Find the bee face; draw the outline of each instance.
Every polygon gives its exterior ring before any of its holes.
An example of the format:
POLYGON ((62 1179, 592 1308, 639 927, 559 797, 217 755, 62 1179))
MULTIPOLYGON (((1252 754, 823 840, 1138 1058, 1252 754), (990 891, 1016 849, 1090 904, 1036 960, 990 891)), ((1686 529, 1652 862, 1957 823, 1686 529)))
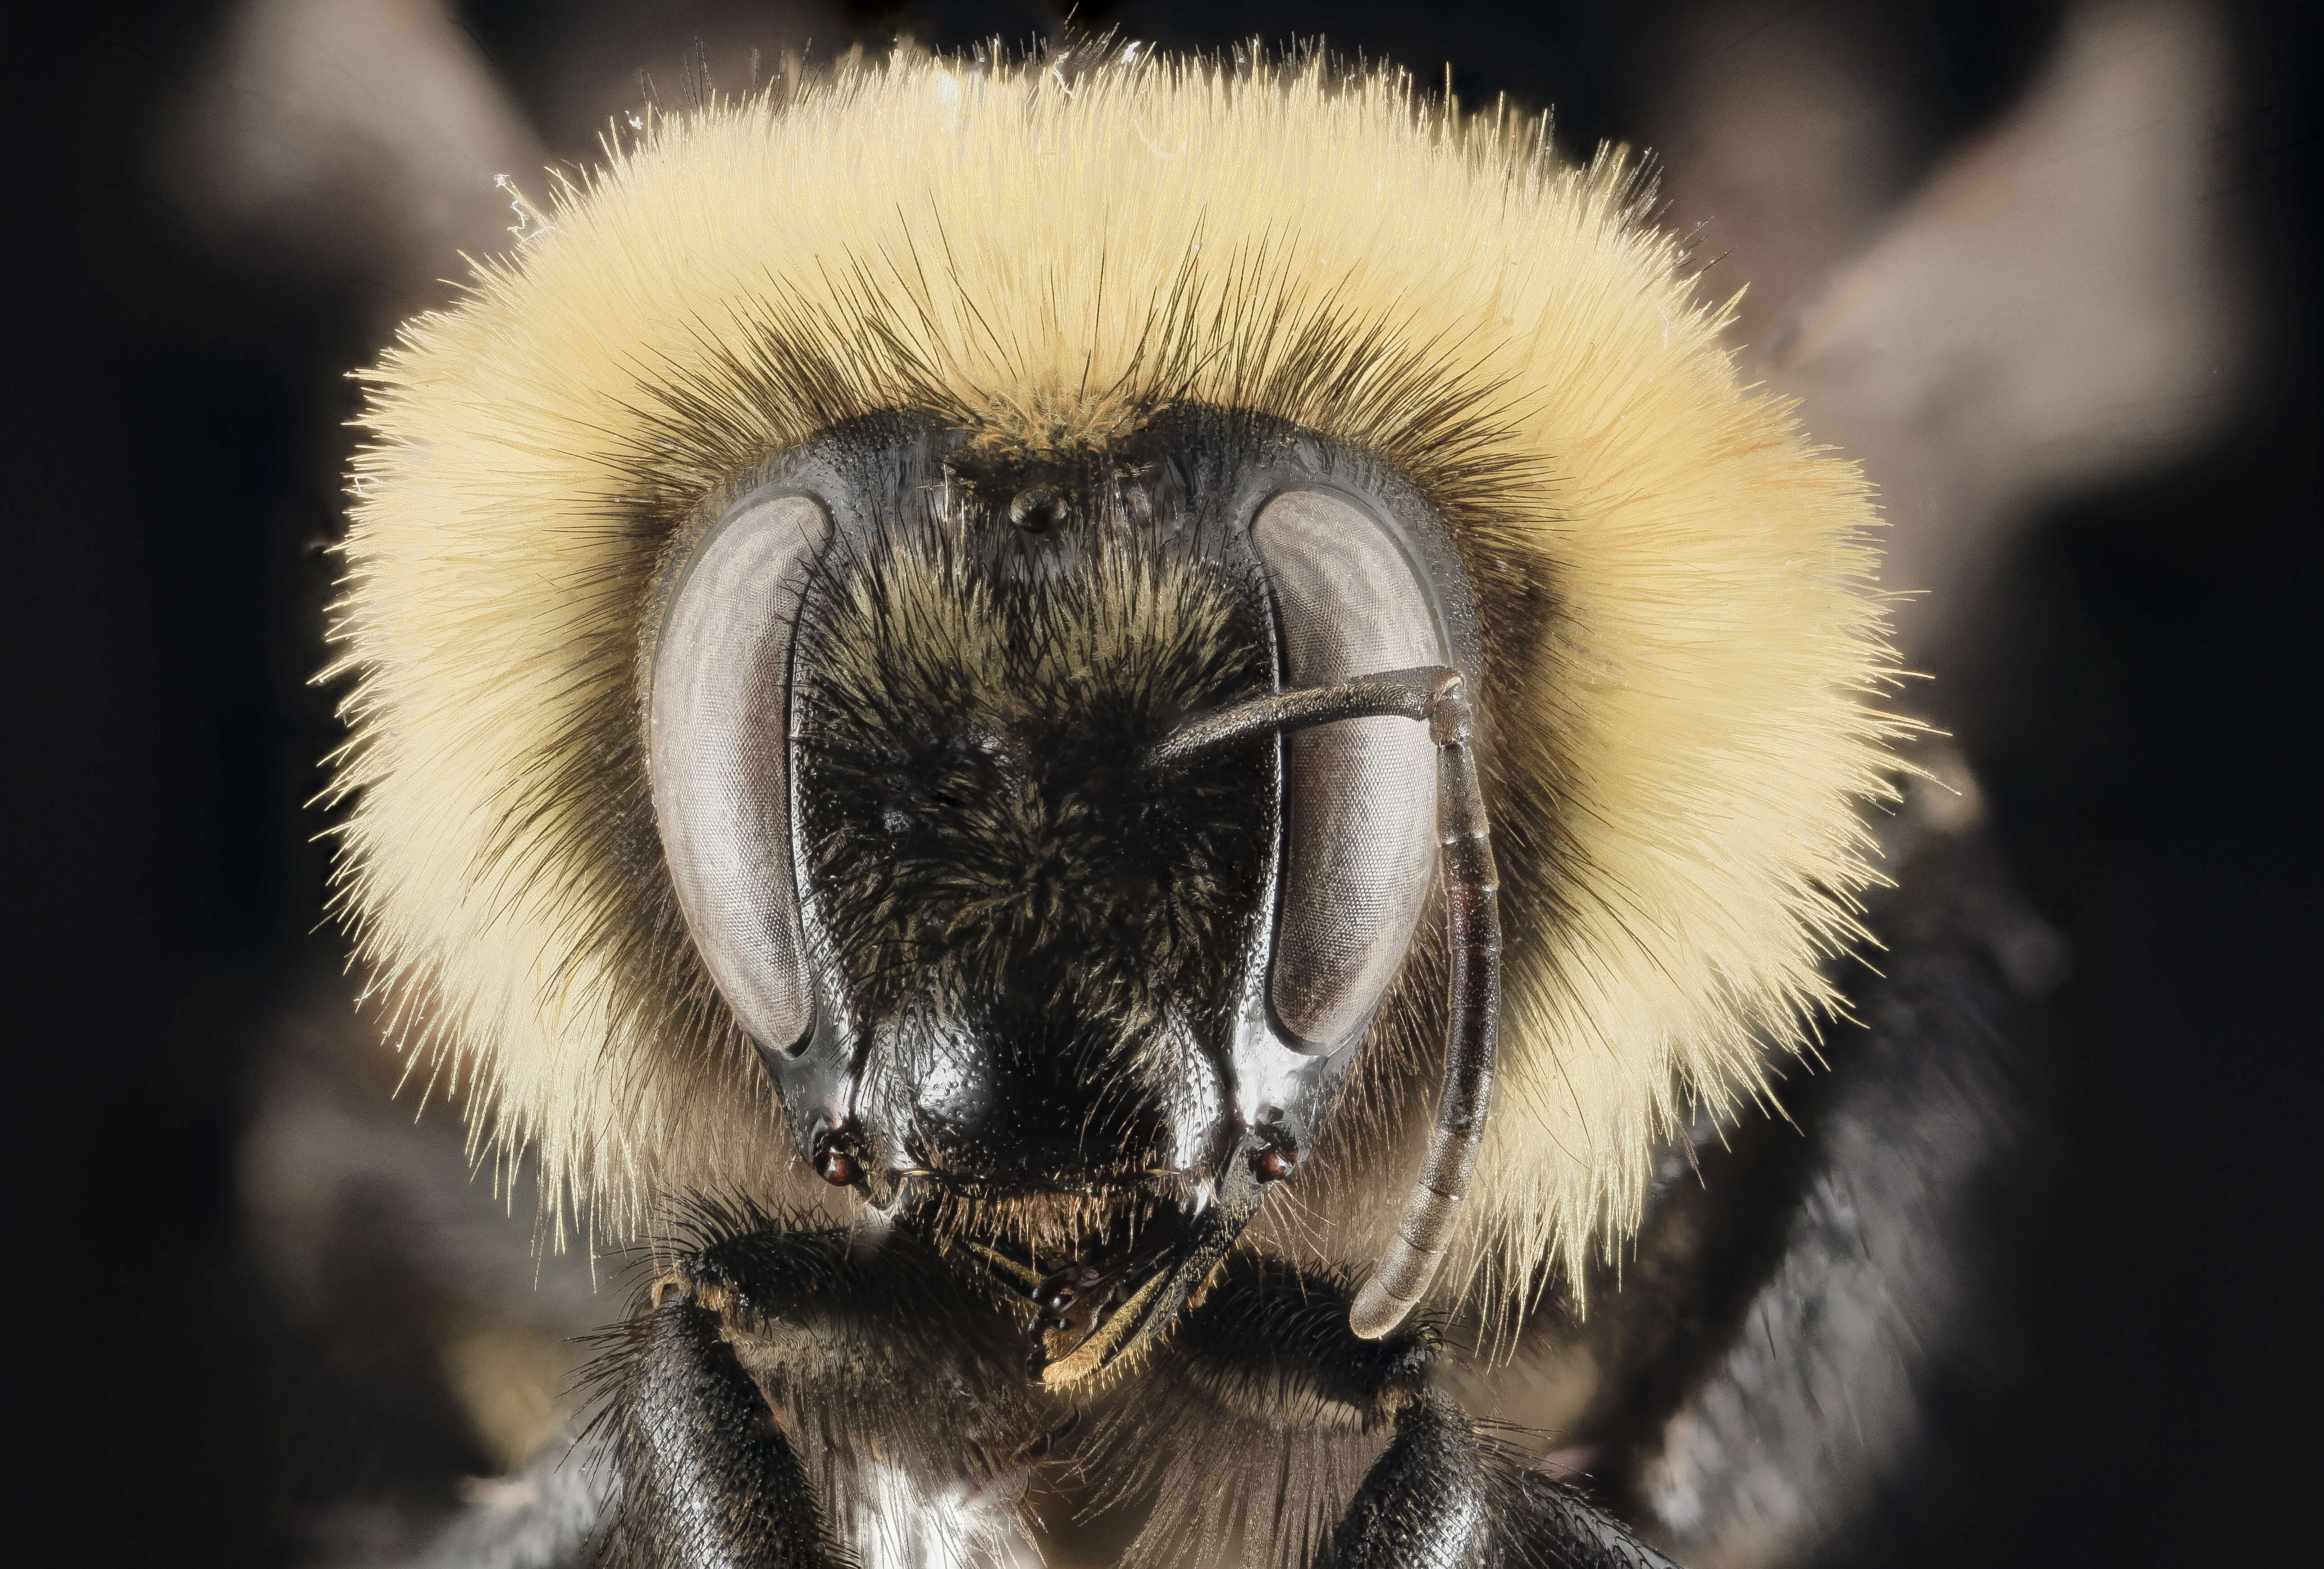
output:
POLYGON ((1111 519, 1102 475, 1016 486, 988 501, 930 496, 928 516, 908 521, 807 599, 795 655, 794 757, 805 905, 826 956, 819 1011, 867 1076, 852 1105, 825 1109, 859 1131, 873 1169, 1004 1186, 1113 1182, 1210 1168, 1229 1129, 1225 1057, 1268 886, 1276 816, 1276 760, 1259 751, 1167 778, 1137 767, 1139 757, 1186 713, 1267 690, 1273 676, 1264 605, 1251 581, 1187 537, 1111 519), (1028 491, 1042 516, 1038 531, 1022 522, 1028 491))
MULTIPOLYGON (((530 1153, 554 1217, 612 1245, 660 1230, 669 1204, 710 1192, 835 1220, 862 1201, 940 1238, 1053 1232, 1073 1216, 1193 1261, 1292 1171, 1308 1204, 1251 1240, 1311 1246, 1406 1305, 1435 1278, 1494 1315, 1517 1312, 1550 1268, 1575 1284, 1636 1225, 1656 1146, 1692 1096, 1729 1109, 1836 1000, 1822 962, 1858 940, 1852 900, 1871 880, 1858 806, 1890 790, 1888 671, 1862 484, 1736 382, 1684 254, 1647 227, 1636 170, 1617 156, 1562 169, 1537 128, 1425 103, 1398 73, 1122 61, 1082 75, 901 60, 817 87, 667 117, 555 205, 553 233, 410 333, 372 373, 336 629, 350 738, 335 758, 343 912, 390 1030, 417 1062, 460 1084, 473 1129, 513 1172, 530 1153), (1403 1220, 1390 1214, 1442 1065, 1437 1125, 1403 1220), (1441 882, 1443 941, 1415 939, 1441 882)), ((1182 1271, 1110 1243, 1083 1268, 1135 1297, 1182 1271)))
POLYGON ((1442 525, 1391 475, 1333 443, 1277 421, 1182 409, 1103 448, 1050 458, 982 450, 963 432, 905 414, 859 421, 779 458, 673 550, 645 677, 657 813, 687 928, 778 1085, 799 1150, 826 1177, 894 1210, 997 1236, 1037 1215, 1073 1213, 1107 1269, 1134 1251, 1152 1278, 1199 1274, 1308 1153, 1418 924, 1434 871, 1434 764, 1425 734, 1393 717, 1243 743, 1183 771, 1142 768, 1143 754, 1187 715, 1285 688, 1419 665, 1476 662, 1466 585, 1442 525))

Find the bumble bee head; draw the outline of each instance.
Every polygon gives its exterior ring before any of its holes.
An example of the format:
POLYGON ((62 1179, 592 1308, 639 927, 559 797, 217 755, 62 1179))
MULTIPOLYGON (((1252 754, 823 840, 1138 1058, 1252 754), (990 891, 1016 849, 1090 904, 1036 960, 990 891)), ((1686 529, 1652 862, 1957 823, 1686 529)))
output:
POLYGON ((1436 759, 1409 718, 1363 718, 1208 749, 1188 768, 1148 768, 1157 739, 1258 696, 1421 666, 1458 671, 1475 699, 1475 787, 1499 865, 1499 1081, 1466 1202, 1443 1207, 1442 1288, 1507 1307, 1635 1228, 1658 1140, 1699 1109, 1734 1107, 1835 1001, 1821 964, 1859 938, 1852 900, 1871 879, 1860 807, 1890 790, 1888 672, 1863 484, 1735 377, 1708 303, 1620 156, 1562 165, 1540 125, 1427 99, 1395 70, 1145 58, 1081 73, 903 57, 650 123, 449 310, 418 319, 373 372, 335 628, 346 675, 339 903, 397 1041, 463 1099, 480 1142, 603 1241, 639 1236, 684 1195, 718 1192, 843 1223, 872 1211, 983 1248, 1067 1321, 1052 1352, 1068 1374, 1128 1347, 1235 1235, 1387 1278, 1449 1048, 1452 900, 1433 903, 1436 759))
POLYGON ((798 1149, 826 1180, 1006 1252, 1050 1297, 1132 1299, 1157 1275, 1183 1297, 1276 1184, 1312 1155, 1353 1056, 1412 944, 1435 869, 1435 766, 1425 734, 1399 717, 1370 717, 1285 737, 1266 732, 1168 770, 1141 761, 1187 716, 1269 692, 1477 657, 1472 600, 1449 532, 1420 496, 1380 465, 1286 420, 1184 406, 1082 452, 1038 457, 988 449, 936 415, 869 416, 781 455, 683 532, 668 556, 641 668, 656 823, 689 935, 778 1088, 798 1149))

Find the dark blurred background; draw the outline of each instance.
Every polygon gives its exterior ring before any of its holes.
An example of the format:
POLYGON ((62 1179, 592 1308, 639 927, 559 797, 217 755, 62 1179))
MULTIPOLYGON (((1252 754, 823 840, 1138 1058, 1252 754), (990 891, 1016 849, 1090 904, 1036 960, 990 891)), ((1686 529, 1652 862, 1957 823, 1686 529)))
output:
MULTIPOLYGON (((1658 150, 1666 209, 1720 296, 1750 281, 1734 337, 1746 373, 1804 398, 1810 429, 1865 459, 1896 522, 1891 586, 1932 591, 1901 612, 1915 708, 1955 733, 2027 893, 2074 955, 2045 1020, 2053 1056, 2025 1086, 2060 1141, 2060 1223, 2011 1289, 2032 1353, 1987 1477, 2000 1561, 2144 1564, 2312 1550, 2313 1286, 2318 865, 2308 797, 2319 609, 2316 5, 1607 0, 1508 5, 1085 4, 1076 20, 1174 47, 1309 38, 1400 60, 1468 101, 1549 105, 1569 155, 1611 139, 1658 150)), ((33 1459, 19 1541, 55 1516, 78 1561, 289 1563, 311 1550, 312 1512, 329 1498, 493 1472, 507 1435, 445 1418, 477 1401, 403 1329, 411 1287, 390 1277, 332 1288, 376 1313, 365 1382, 405 1402, 333 1427, 343 1370, 317 1367, 272 1237, 300 1223, 298 1149, 266 1133, 272 1085, 309 1035, 355 1039, 313 796, 337 730, 317 670, 358 366, 407 312, 451 300, 458 252, 506 244, 505 172, 539 196, 544 162, 589 160, 606 118, 701 71, 734 88, 785 48, 1054 39, 1061 19, 1039 5, 269 0, 150 9, 94 3, 14 8, 7 25, 12 288, 7 319, 10 961, 19 1354, 33 1370, 16 1426, 33 1459)), ((362 1121, 306 1136, 343 1165, 362 1121)), ((412 1133, 456 1149, 457 1131, 432 1107, 412 1133)))

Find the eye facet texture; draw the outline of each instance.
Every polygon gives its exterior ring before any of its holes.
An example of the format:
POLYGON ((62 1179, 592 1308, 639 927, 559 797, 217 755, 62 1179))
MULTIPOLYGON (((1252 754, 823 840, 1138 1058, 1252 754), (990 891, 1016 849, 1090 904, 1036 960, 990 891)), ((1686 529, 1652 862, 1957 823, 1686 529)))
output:
MULTIPOLYGON (((1401 718, 1380 717, 1345 722, 1290 735, 1285 741, 1285 863, 1269 997, 1279 1025, 1316 1052, 1335 1049, 1363 1026, 1401 963, 1427 897, 1434 860, 1435 759, 1425 729, 1401 718)), ((1424 580, 1397 538, 1364 508, 1331 492, 1296 489, 1269 500, 1252 522, 1253 539, 1269 576, 1283 632, 1286 686, 1323 686, 1360 674, 1451 662, 1424 580)))
POLYGON ((746 499, 696 547, 671 591, 652 660, 649 719, 652 791, 662 844, 680 909, 711 977, 747 1032, 767 1048, 787 1052, 803 1037, 813 1016, 792 867, 788 751, 789 664, 795 623, 807 571, 829 534, 829 521, 820 503, 805 495, 746 499))

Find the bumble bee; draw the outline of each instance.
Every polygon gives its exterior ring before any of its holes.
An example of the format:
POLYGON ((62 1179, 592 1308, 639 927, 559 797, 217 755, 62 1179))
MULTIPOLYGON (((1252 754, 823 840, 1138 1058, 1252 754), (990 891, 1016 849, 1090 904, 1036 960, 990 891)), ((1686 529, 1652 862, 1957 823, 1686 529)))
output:
POLYGON ((1897 738, 1864 485, 1734 377, 1676 245, 1646 224, 1638 171, 1619 155, 1561 165, 1541 122, 1461 113, 1389 69, 1146 58, 1060 69, 899 57, 652 122, 599 173, 566 183, 460 308, 414 320, 370 378, 336 638, 347 675, 339 904, 404 1049, 456 1079, 480 1146, 536 1166, 558 1223, 648 1250, 645 1285, 597 1366, 590 1550, 651 1564, 1013 1562, 1032 1553, 1042 1488, 1149 1509, 1128 1561, 1443 1564, 1662 1560, 1456 1399, 1444 1326, 1512 1336, 1551 1284, 1573 1297, 1638 1230, 1659 1148, 1734 1111, 1839 1003, 1825 963, 1862 939, 1858 898, 1875 880, 1860 808, 1894 798, 1897 738))

